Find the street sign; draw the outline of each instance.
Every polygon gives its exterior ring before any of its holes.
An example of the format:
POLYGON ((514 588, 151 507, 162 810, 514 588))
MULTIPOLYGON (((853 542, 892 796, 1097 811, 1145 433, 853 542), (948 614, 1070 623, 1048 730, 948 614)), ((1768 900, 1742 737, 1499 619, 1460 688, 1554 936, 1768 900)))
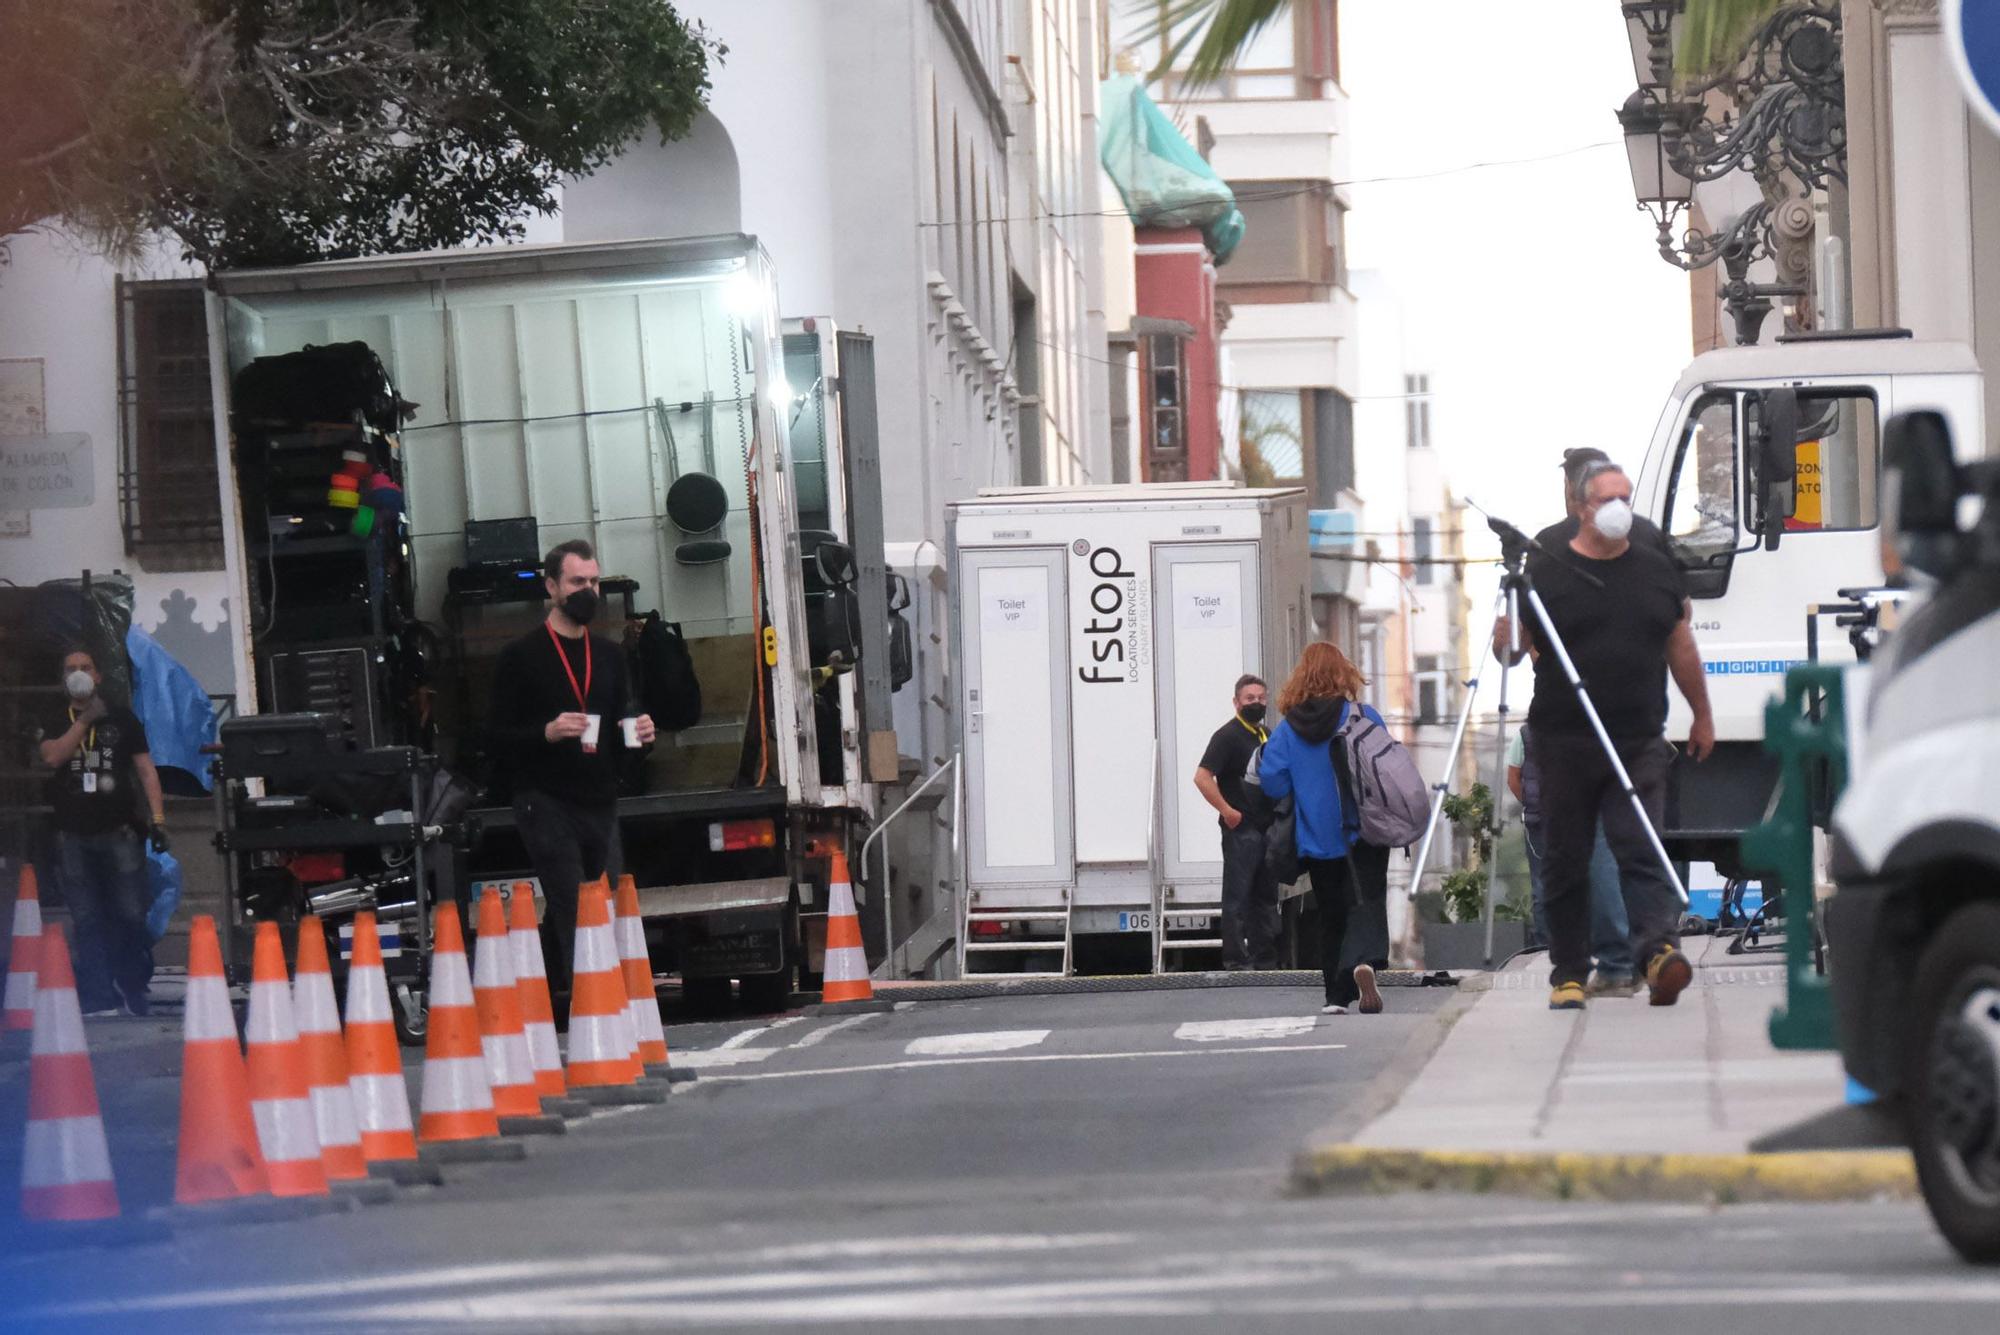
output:
POLYGON ((0 511, 88 507, 93 502, 94 486, 90 438, 83 433, 0 435, 0 511))
POLYGON ((1946 0, 1945 28, 1955 68, 1969 104, 1995 133, 2000 135, 2000 0, 1946 0))

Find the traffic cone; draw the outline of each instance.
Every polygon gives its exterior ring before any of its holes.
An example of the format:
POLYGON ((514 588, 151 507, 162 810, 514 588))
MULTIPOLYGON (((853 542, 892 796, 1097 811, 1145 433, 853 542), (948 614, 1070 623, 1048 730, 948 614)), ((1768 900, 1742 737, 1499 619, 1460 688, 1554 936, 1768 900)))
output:
POLYGON ((669 1057, 634 878, 628 874, 620 877, 616 897, 615 935, 634 1028, 637 1056, 642 1068, 667 1064, 669 1057))
POLYGON ((592 882, 580 888, 569 1024, 568 1084, 574 1088, 632 1085, 640 1075, 629 997, 615 943, 608 897, 602 885, 592 882))
POLYGON ((872 1000, 873 994, 861 930, 844 852, 835 847, 831 852, 831 880, 823 970, 822 1003, 833 1003, 872 1000))
POLYGON ((329 1188, 315 1120, 304 1054, 296 1023, 278 923, 267 921, 258 924, 253 956, 253 973, 248 1023, 248 1074, 252 1106, 273 1195, 283 1197, 327 1195, 329 1188))
POLYGON ((23 1164, 21 1214, 27 1219, 77 1221, 116 1218, 120 1211, 67 947, 60 927, 52 925, 39 934, 38 977, 31 1042, 30 1081, 23 1164))
POLYGON ((190 925, 188 977, 185 1001, 183 1061, 175 1201, 185 1206, 268 1194, 270 1185, 250 1099, 248 1078, 233 1010, 229 1000, 214 917, 198 914, 190 925))
POLYGON ((417 1149, 400 1050, 393 1019, 375 914, 370 910, 355 914, 346 1001, 345 1041, 349 1080, 364 1158, 370 1162, 416 1159, 417 1149))
POLYGON ((316 1127, 321 1144, 323 1163, 329 1180, 355 1180, 367 1177, 367 1163, 361 1144, 357 1115, 350 1087, 348 1062, 333 987, 323 925, 317 915, 308 915, 300 920, 294 1001, 316 1127))
POLYGON ((479 903, 474 985, 481 1040, 491 1087, 493 1108, 497 1116, 537 1116, 541 1110, 512 961, 513 950, 499 889, 488 886, 479 903))
POLYGON ((473 1140, 497 1137, 499 1133, 456 903, 445 903, 436 910, 426 1054, 423 1072, 419 1137, 424 1142, 473 1140))
POLYGON ((33 1027, 36 989, 36 949, 42 934, 37 877, 32 865, 24 864, 20 871, 14 908, 8 972, 4 992, 4 1014, 0 1014, 0 1030, 28 1030, 33 1027))
POLYGON ((566 1089, 531 884, 527 882, 515 882, 510 897, 509 935, 525 1033, 539 1097, 561 1097, 566 1089))

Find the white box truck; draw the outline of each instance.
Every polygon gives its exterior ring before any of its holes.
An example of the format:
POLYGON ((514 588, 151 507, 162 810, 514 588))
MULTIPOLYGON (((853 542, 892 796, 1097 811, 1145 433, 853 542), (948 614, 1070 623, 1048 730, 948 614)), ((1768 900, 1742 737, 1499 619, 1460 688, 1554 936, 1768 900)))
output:
POLYGON ((1282 680, 1310 636, 1306 500, 1302 489, 1246 489, 1210 483, 989 491, 949 507, 948 530, 954 609, 953 677, 959 695, 966 807, 959 941, 960 973, 1067 974, 1078 966, 1077 938, 1086 938, 1088 962, 1130 966, 1142 947, 1152 970, 1176 968, 1218 948, 1221 865, 1217 819, 1191 781, 1209 737, 1229 716, 1233 683, 1245 672, 1282 680))
MULTIPOLYGON (((606 574, 607 634, 644 637, 649 613, 674 627, 701 701, 627 778, 617 806, 628 870, 635 874, 656 964, 714 1000, 737 978, 754 1005, 782 1005, 823 941, 828 847, 855 858, 881 783, 897 779, 890 696, 896 649, 908 650, 883 566, 871 343, 821 320, 779 321, 775 275, 755 237, 737 236, 431 253, 217 274, 209 307, 220 469, 227 485, 226 562, 239 581, 238 696, 243 712, 339 714, 356 745, 413 744, 476 779, 489 775, 485 707, 497 649, 544 615, 535 554, 569 537, 592 541, 606 574), (366 344, 403 401, 393 428, 361 421, 272 425, 268 407, 246 413, 242 376, 311 349, 366 344), (395 527, 351 530, 324 502, 343 449, 401 483, 408 519, 395 527)), ((474 811, 477 834, 452 871, 460 887, 527 878, 532 870, 507 804, 474 811)), ((245 854, 246 866, 288 900, 314 894, 329 872, 270 854, 245 854)), ((421 986, 406 999, 405 1034, 420 1028, 421 986)), ((315 381, 276 378, 308 396, 315 381)))

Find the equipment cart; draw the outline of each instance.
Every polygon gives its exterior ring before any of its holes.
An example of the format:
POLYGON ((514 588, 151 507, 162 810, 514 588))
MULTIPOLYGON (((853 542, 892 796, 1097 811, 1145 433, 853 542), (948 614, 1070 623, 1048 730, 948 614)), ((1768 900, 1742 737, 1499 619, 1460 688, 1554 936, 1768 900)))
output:
POLYGON ((465 818, 471 791, 440 768, 435 757, 413 746, 344 750, 339 716, 308 713, 252 716, 223 725, 214 787, 226 899, 222 925, 225 960, 231 983, 249 984, 255 923, 275 919, 291 938, 305 914, 319 914, 342 989, 356 911, 375 910, 398 1033, 406 1044, 422 1043, 426 1025, 432 906, 463 899, 462 855, 474 834, 465 818))

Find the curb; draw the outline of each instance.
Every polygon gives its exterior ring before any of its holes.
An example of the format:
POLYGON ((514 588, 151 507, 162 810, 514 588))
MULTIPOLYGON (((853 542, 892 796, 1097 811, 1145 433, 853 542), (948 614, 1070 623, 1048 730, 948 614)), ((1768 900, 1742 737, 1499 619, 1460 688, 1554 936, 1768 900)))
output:
POLYGON ((1648 1154, 1550 1153, 1377 1149, 1343 1144, 1303 1151, 1293 1163, 1293 1194, 1363 1194, 1418 1190, 1613 1201, 1776 1202, 1838 1202, 1917 1199, 1918 1191, 1913 1159, 1905 1150, 1827 1151, 1764 1154, 1648 1154))

